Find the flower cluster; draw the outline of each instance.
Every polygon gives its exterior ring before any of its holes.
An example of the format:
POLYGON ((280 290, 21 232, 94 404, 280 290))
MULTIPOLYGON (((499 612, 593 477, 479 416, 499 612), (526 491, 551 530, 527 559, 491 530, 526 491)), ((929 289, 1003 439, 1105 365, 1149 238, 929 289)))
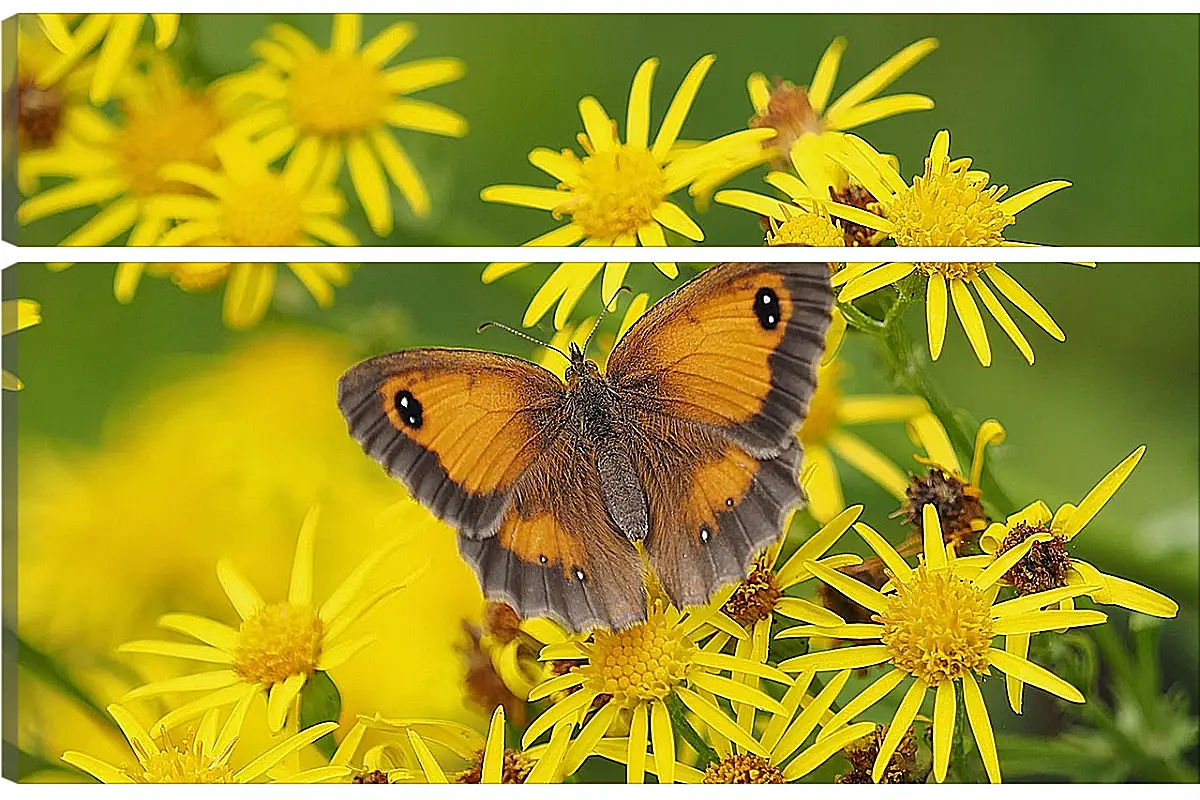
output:
MULTIPOLYGON (((799 439, 805 502, 739 581, 723 586, 703 605, 678 608, 648 570, 645 621, 621 629, 572 632, 464 589, 449 610, 464 668, 452 677, 454 709, 434 715, 400 714, 398 700, 364 709, 343 669, 377 655, 381 682, 423 682, 403 659, 418 653, 381 649, 421 628, 421 612, 383 619, 381 603, 403 600, 424 568, 438 569, 438 591, 467 576, 449 534, 410 498, 390 508, 411 527, 436 528, 444 550, 410 560, 400 579, 375 580, 400 543, 389 534, 353 569, 316 559, 321 517, 314 506, 300 525, 287 581, 252 582, 231 557, 205 563, 204 579, 222 604, 153 616, 164 638, 136 638, 139 620, 98 634, 128 684, 89 711, 122 735, 118 755, 73 744, 52 756, 105 783, 546 783, 587 779, 588 767, 618 772, 630 783, 924 782, 1001 780, 1004 751, 994 732, 997 715, 1087 702, 1093 689, 1048 652, 1109 622, 1106 606, 1164 619, 1178 615, 1175 600, 1080 558, 1075 541, 1131 476, 1147 449, 1139 446, 1072 505, 1010 499, 990 468, 1007 431, 995 418, 969 428, 936 390, 925 369, 943 350, 951 303, 981 366, 993 359, 978 299, 1031 366, 1034 352, 1001 298, 1061 342, 1065 335, 1033 296, 995 263, 901 263, 873 260, 829 265, 839 299, 799 439), (855 367, 838 351, 845 340, 874 346, 886 387, 870 394, 847 391, 855 367), (888 426, 914 448, 902 463, 869 441, 866 426, 888 426), (904 312, 923 301, 928 345, 908 340, 904 312)), ((182 17, 170 14, 43 15, 21 19, 17 89, 21 225, 80 208, 93 211, 62 245, 356 245, 350 207, 377 237, 391 236, 398 220, 392 189, 415 217, 429 216, 437 200, 395 131, 463 137, 468 123, 458 113, 411 95, 459 80, 465 64, 449 56, 394 63, 417 29, 401 20, 366 38, 360 14, 334 14, 327 42, 275 23, 250 47, 254 65, 201 86, 186 80, 172 54, 182 17)), ((881 93, 938 47, 932 38, 905 47, 838 96, 834 89, 846 41, 839 36, 820 57, 807 86, 754 72, 746 82, 753 114, 743 129, 685 139, 687 118, 716 59, 707 54, 689 68, 660 119, 651 113, 658 58, 646 58, 635 71, 622 115, 591 95, 579 100, 577 149, 534 148, 527 157, 553 184, 487 186, 480 199, 550 213, 555 227, 526 246, 655 246, 704 239, 700 215, 736 208, 759 216, 767 246, 1021 245, 1004 235, 1020 211, 1071 184, 1055 179, 1012 194, 951 149, 949 131, 937 131, 918 175, 849 130, 893 115, 933 108, 926 95, 881 93), (761 168, 768 194, 723 186, 761 168)), ((151 426, 121 440, 126 460, 79 466, 65 498, 23 511, 23 521, 99 510, 83 502, 98 472, 121 489, 110 519, 145 526, 132 509, 159 502, 153 533, 194 532, 171 499, 193 489, 206 505, 217 486, 228 506, 285 514, 277 500, 332 496, 350 528, 378 498, 342 459, 350 449, 337 419, 336 441, 312 456, 305 433, 328 423, 329 402, 309 414, 308 398, 326 395, 350 356, 339 352, 309 370, 300 363, 312 342, 283 337, 223 372, 152 398, 151 426), (246 476, 275 473, 256 501, 246 476), (167 484, 145 485, 143 473, 172 471, 167 484), (262 363, 273 364, 275 381, 258 391, 262 363), (183 449, 202 469, 176 467, 183 449), (205 417, 193 393, 218 409, 205 417), (228 438, 202 436, 219 422, 228 438), (236 416, 258 399, 258 416, 236 416)), ((324 309, 353 274, 339 262, 218 262, 119 264, 114 295, 129 303, 144 279, 167 279, 188 293, 223 289, 223 322, 238 330, 261 321, 285 282, 324 309)), ((602 309, 617 309, 631 262, 566 262, 536 289, 523 317, 529 327, 552 314, 555 334, 537 360, 563 378, 562 350, 597 339, 599 364, 657 297, 637 286, 615 326, 577 313, 598 277, 602 309)), ((140 575, 135 594, 197 573, 198 549, 174 561, 140 545, 92 566, 71 599, 90 598, 96 581, 140 575)), ((38 302, 4 301, 4 334, 41 322, 38 302)), ((23 602, 21 627, 52 619, 58 608, 23 602)), ((22 542, 22 560, 60 548, 59 538, 22 542)), ((487 264, 481 280, 492 284, 529 264, 487 264)), ((44 562, 31 580, 62 588, 44 562)), ((32 484, 62 467, 37 464, 32 484)), ((655 263, 663 277, 678 278, 677 264, 655 263)), ((5 371, 4 389, 22 389, 21 380, 5 371)))

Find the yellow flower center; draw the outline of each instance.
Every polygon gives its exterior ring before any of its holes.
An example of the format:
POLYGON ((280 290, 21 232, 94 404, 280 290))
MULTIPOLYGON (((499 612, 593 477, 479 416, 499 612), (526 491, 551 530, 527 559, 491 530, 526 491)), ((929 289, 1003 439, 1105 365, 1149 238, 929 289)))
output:
POLYGON ((205 752, 202 746, 188 736, 178 745, 160 742, 160 751, 155 754, 141 753, 141 776, 134 771, 126 771, 134 781, 151 784, 214 784, 233 783, 232 772, 225 762, 227 754, 216 754, 205 752))
POLYGON ((283 603, 264 606, 259 612, 242 623, 233 653, 235 673, 243 680, 268 685, 281 683, 294 674, 310 674, 316 671, 323 644, 324 625, 310 608, 283 603))
POLYGON ((971 671, 982 672, 988 668, 987 655, 993 636, 990 606, 983 594, 967 581, 948 570, 929 571, 923 564, 913 574, 910 582, 898 585, 898 594, 890 596, 887 608, 879 617, 884 627, 881 639, 890 652, 895 665, 931 685, 963 677, 971 671))
POLYGON ((838 425, 838 408, 841 401, 837 386, 841 371, 841 365, 835 363, 820 369, 816 388, 811 399, 808 412, 799 432, 799 437, 803 446, 823 442, 838 425))
POLYGON ((803 245, 823 247, 844 246, 843 235, 828 217, 820 214, 805 213, 792 215, 783 223, 771 222, 771 229, 767 237, 768 245, 803 245))
POLYGON ((380 71, 357 54, 322 52, 298 64, 291 72, 287 87, 293 117, 300 128, 323 134, 333 134, 358 131, 371 127, 381 121, 391 97, 380 71))
POLYGON ((980 271, 991 265, 987 263, 941 262, 937 263, 919 262, 916 265, 920 271, 927 275, 939 273, 947 280, 965 280, 969 281, 975 279, 980 271))
POLYGON ((925 174, 914 178, 912 187, 884 204, 886 218, 896 226, 891 236, 899 246, 996 246, 1003 242, 1003 229, 1015 221, 1015 217, 1003 210, 998 199, 1000 186, 987 187, 987 174, 969 171, 965 160, 945 166, 934 172, 930 159, 926 159, 925 174))
POLYGON ((277 175, 268 174, 238 186, 224 201, 224 208, 228 235, 235 245, 256 246, 295 246, 302 237, 304 217, 302 198, 277 175))
POLYGON ((760 756, 743 753, 729 756, 707 766, 703 780, 704 784, 781 784, 786 782, 781 770, 760 756))
POLYGON ((587 676, 589 689, 612 696, 615 702, 630 708, 646 701, 664 699, 686 679, 697 646, 668 625, 664 612, 656 610, 650 613, 646 622, 618 632, 596 631, 592 656, 588 664, 578 669, 587 676))
POLYGON ((555 210, 556 214, 568 213, 589 237, 612 238, 622 234, 635 233, 638 228, 652 220, 653 211, 662 204, 666 196, 665 178, 659 165, 648 150, 619 144, 614 148, 587 156, 582 161, 578 176, 563 186, 577 195, 555 210))
POLYGON ((168 163, 183 161, 216 168, 217 161, 211 142, 222 126, 215 110, 206 98, 193 92, 182 90, 175 94, 159 97, 156 102, 136 109, 126 108, 127 119, 114 144, 121 167, 128 178, 133 192, 143 197, 161 193, 195 193, 199 190, 187 184, 162 180, 159 170, 168 163))

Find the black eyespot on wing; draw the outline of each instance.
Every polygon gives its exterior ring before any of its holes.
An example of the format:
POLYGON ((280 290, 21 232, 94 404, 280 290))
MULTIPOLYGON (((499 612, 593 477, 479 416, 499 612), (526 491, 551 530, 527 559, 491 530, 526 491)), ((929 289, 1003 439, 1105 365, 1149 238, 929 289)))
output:
POLYGON ((781 314, 779 300, 775 291, 767 287, 762 287, 756 292, 753 310, 762 328, 769 331, 777 328, 781 321, 781 314))
POLYGON ((423 423, 423 406, 407 389, 395 393, 394 402, 396 412, 407 425, 415 429, 420 429, 423 423))

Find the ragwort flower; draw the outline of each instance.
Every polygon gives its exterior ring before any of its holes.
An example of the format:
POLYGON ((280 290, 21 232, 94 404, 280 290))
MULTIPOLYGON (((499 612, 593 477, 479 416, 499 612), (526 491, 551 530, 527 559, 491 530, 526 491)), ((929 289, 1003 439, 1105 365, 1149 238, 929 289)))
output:
POLYGON ((119 647, 122 652, 156 654, 221 665, 228 668, 159 681, 135 689, 125 695, 124 701, 178 692, 207 691, 205 695, 167 713, 153 727, 158 732, 200 715, 209 709, 237 702, 266 690, 268 725, 273 732, 281 730, 308 678, 318 670, 325 671, 339 666, 377 638, 371 634, 348 639, 344 636, 350 625, 386 598, 403 588, 403 584, 391 585, 366 598, 357 597, 370 572, 394 549, 395 543, 384 547, 364 561, 319 607, 313 604, 314 543, 317 515, 316 508, 306 518, 299 534, 287 601, 268 604, 232 564, 223 560, 217 563, 217 574, 222 586, 241 619, 240 628, 236 630, 220 622, 190 614, 170 613, 158 619, 161 626, 196 638, 201 644, 151 640, 130 642, 119 647))
MULTIPOLYGON (((1178 612, 1178 603, 1149 588, 1117 576, 1104 573, 1089 563, 1069 555, 1067 547, 1112 497, 1133 471, 1145 451, 1144 446, 1138 448, 1111 471, 1077 505, 1064 504, 1052 515, 1047 505, 1039 500, 1007 518, 1004 523, 992 523, 979 540, 986 555, 963 560, 986 568, 1030 538, 1039 535, 1048 535, 1046 539, 1034 542, 1025 556, 1015 563, 1001 579, 1021 597, 1038 594, 1054 598, 1056 594, 1068 593, 1053 601, 1063 610, 1072 609, 1074 594, 1085 594, 1096 603, 1117 606, 1154 617, 1173 618, 1178 612), (1085 587, 1088 591, 1069 593, 1077 587, 1085 587)), ((1023 681, 1016 674, 1007 677, 1009 701, 1014 711, 1021 713, 1023 681)), ((1030 633, 1015 633, 1007 637, 1005 649, 1022 657, 1028 653, 1030 633)))
MULTIPOLYGON (((996 604, 999 580, 1026 554, 1034 542, 1050 538, 1042 533, 1010 550, 985 569, 964 570, 945 547, 936 508, 930 503, 923 507, 924 560, 914 569, 884 539, 864 524, 856 528, 892 573, 890 583, 883 593, 848 576, 811 561, 805 565, 816 576, 876 614, 874 624, 850 624, 832 627, 808 626, 791 634, 876 641, 871 643, 806 654, 782 662, 781 669, 800 673, 837 670, 842 681, 852 670, 885 665, 889 670, 842 708, 823 728, 818 741, 878 702, 908 678, 913 679, 897 708, 871 774, 877 782, 929 692, 934 692, 933 727, 934 774, 939 783, 946 778, 955 722, 956 684, 960 685, 969 722, 990 781, 1000 782, 1000 770, 990 721, 977 680, 993 667, 1072 702, 1084 702, 1083 696, 1069 683, 1019 655, 991 646, 994 636, 1036 632, 1102 623, 1108 618, 1102 613, 1094 611, 1042 611, 1043 596, 1036 594, 996 604)), ((1074 591, 1082 595, 1088 587, 1077 587, 1074 591)))
MULTIPOLYGON (((181 739, 175 739, 162 732, 153 737, 128 710, 117 704, 110 705, 107 710, 121 730, 136 758, 136 766, 117 766, 77 751, 68 751, 61 756, 65 762, 89 774, 106 784, 243 784, 255 782, 288 758, 338 727, 336 722, 320 723, 287 737, 240 768, 235 768, 229 764, 253 695, 246 695, 233 709, 218 729, 218 708, 209 709, 196 730, 187 732, 181 739)), ((333 780, 348 775, 349 771, 345 766, 329 765, 294 773, 270 782, 311 783, 333 780)))
MULTIPOLYGON (((525 246, 666 246, 664 227, 696 242, 705 238, 699 226, 668 197, 697 178, 707 164, 743 139, 760 140, 771 131, 747 131, 681 151, 674 150, 682 126, 714 56, 702 57, 687 73, 667 110, 652 144, 649 139, 651 86, 659 61, 653 57, 643 62, 634 76, 627 111, 624 143, 617 134, 617 125, 594 96, 583 97, 578 106, 586 133, 577 137, 585 153, 582 159, 569 149, 558 152, 539 147, 529 154, 529 161, 558 181, 557 188, 509 185, 489 186, 480 193, 483 200, 549 211, 555 219, 570 217, 569 223, 525 243, 525 246)), ((524 324, 531 327, 556 304, 554 327, 561 329, 587 288, 603 271, 602 298, 610 302, 623 283, 630 263, 561 263, 534 297, 524 316, 524 324)), ((489 263, 481 278, 487 284, 527 266, 529 262, 489 263)), ((672 279, 679 273, 675 263, 655 263, 660 271, 672 279)))
POLYGON ((559 782, 561 777, 559 768, 570 738, 571 721, 563 720, 556 724, 548 743, 520 749, 505 747, 506 717, 502 706, 497 706, 492 715, 486 739, 471 727, 449 721, 418 719, 387 719, 377 715, 373 718, 363 717, 342 742, 330 764, 349 764, 365 735, 371 730, 399 736, 400 742, 388 741, 369 748, 363 755, 361 768, 355 782, 421 783, 438 784, 539 784, 559 782), (454 760, 465 766, 454 769, 444 765, 447 761, 434 756, 430 743, 449 752, 454 760))
MULTIPOLYGON (((1025 246, 1005 239, 1002 231, 1015 221, 1017 213, 1052 193, 1072 185, 1066 180, 1048 181, 1001 200, 1008 186, 989 186, 989 173, 970 169, 971 158, 949 159, 950 132, 942 131, 936 135, 922 173, 909 185, 883 155, 855 135, 843 134, 844 148, 831 156, 880 203, 881 214, 838 201, 826 204, 831 214, 887 234, 898 246, 925 247, 950 246, 1025 246)), ((928 277, 926 304, 930 355, 935 361, 941 354, 946 329, 948 293, 980 364, 990 366, 991 353, 981 315, 967 287, 974 287, 982 302, 1031 365, 1034 359, 1032 348, 983 278, 1054 338, 1065 341, 1063 332, 1031 295, 995 263, 888 263, 863 272, 844 271, 833 278, 834 286, 845 284, 838 301, 848 302, 903 279, 915 271, 928 277)))
POLYGON ((747 79, 747 88, 754 113, 748 124, 749 129, 769 128, 776 132, 772 138, 757 143, 749 142, 725 161, 706 172, 688 191, 701 199, 733 177, 762 164, 769 164, 776 170, 784 170, 797 145, 824 161, 824 154, 838 147, 837 134, 864 124, 908 112, 934 108, 933 100, 923 95, 900 94, 879 98, 875 97, 937 47, 937 39, 926 38, 905 47, 856 83, 834 102, 829 103, 841 59, 848 43, 846 38, 839 36, 833 40, 822 56, 809 87, 804 87, 776 78, 773 86, 762 73, 754 73, 747 79))
POLYGON ((737 725, 719 706, 701 695, 701 691, 783 713, 781 704, 762 691, 740 682, 740 675, 754 675, 786 684, 792 683, 782 672, 764 663, 699 647, 698 642, 720 630, 745 638, 745 632, 711 603, 682 613, 660 598, 651 598, 646 621, 621 631, 595 631, 589 641, 571 640, 544 648, 540 658, 581 661, 567 672, 542 683, 530 693, 530 701, 568 691, 526 729, 522 741, 527 747, 552 727, 564 720, 583 725, 573 736, 563 758, 562 773, 570 776, 596 748, 620 716, 629 720, 627 780, 635 784, 645 780, 647 744, 652 744, 656 773, 662 783, 674 782, 675 731, 669 704, 679 702, 706 726, 764 757, 768 751, 737 725), (719 675, 728 670, 734 679, 719 675))
MULTIPOLYGON (((130 62, 147 15, 138 13, 102 13, 86 15, 73 31, 69 29, 61 13, 38 14, 47 38, 62 54, 46 67, 37 82, 44 87, 52 85, 100 44, 89 92, 91 102, 99 106, 109 100, 122 72, 130 62)), ((154 46, 160 50, 165 49, 175 40, 178 31, 180 15, 176 13, 149 14, 154 24, 154 46)))
POLYGON ((454 137, 465 136, 468 124, 459 114, 436 104, 408 97, 416 92, 456 81, 466 72, 462 60, 450 57, 430 58, 388 67, 389 62, 416 37, 416 26, 409 22, 394 22, 366 44, 362 44, 362 14, 334 14, 329 49, 323 50, 297 29, 278 23, 267 26, 267 38, 256 41, 251 47, 262 63, 220 81, 218 90, 226 103, 249 106, 237 124, 237 132, 254 137, 281 136, 294 151, 289 159, 312 160, 324 164, 332 179, 340 175, 344 158, 356 194, 372 229, 379 237, 391 234, 394 222, 389 183, 397 187, 416 216, 423 217, 430 213, 430 194, 410 158, 390 129, 397 128, 454 137))

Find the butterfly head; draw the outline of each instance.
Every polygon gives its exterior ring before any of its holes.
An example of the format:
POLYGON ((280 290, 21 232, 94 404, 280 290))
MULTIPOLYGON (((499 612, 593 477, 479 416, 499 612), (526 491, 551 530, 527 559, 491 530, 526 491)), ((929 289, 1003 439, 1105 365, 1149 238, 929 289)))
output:
POLYGON ((574 386, 579 380, 602 380, 602 376, 596 362, 585 357, 584 349, 572 341, 569 346, 569 354, 570 364, 565 373, 565 377, 569 386, 574 386))

